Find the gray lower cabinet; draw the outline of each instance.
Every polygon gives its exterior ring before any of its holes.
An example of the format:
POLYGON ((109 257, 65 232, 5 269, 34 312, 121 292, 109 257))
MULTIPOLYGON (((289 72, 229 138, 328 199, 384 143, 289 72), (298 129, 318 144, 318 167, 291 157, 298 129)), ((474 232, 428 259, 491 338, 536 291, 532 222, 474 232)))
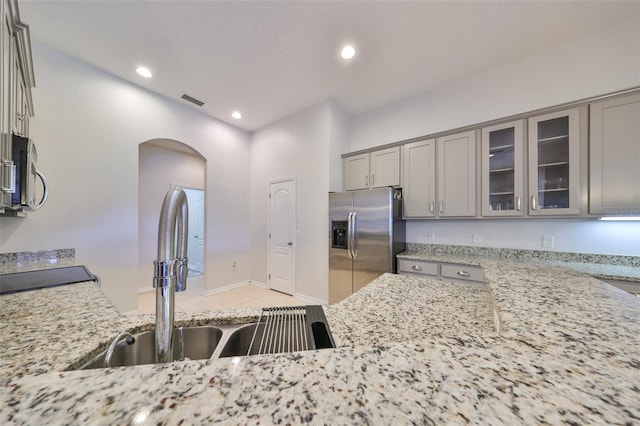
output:
POLYGON ((403 275, 437 279, 439 275, 439 262, 434 262, 419 260, 397 259, 397 269, 399 274, 403 275))
POLYGON ((477 266, 421 260, 415 260, 398 258, 397 265, 398 274, 429 279, 441 279, 447 281, 472 283, 484 284, 484 273, 482 268, 477 266))
POLYGON ((440 274, 443 280, 448 280, 484 283, 484 273, 482 268, 478 266, 463 265, 457 264, 442 263, 440 266, 441 268, 440 274))

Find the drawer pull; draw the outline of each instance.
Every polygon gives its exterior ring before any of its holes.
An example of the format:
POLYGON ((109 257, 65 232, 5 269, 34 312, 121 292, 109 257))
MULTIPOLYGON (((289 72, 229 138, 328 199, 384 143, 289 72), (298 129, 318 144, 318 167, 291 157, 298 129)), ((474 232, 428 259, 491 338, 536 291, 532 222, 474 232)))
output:
POLYGON ((415 271, 422 271, 422 267, 418 265, 413 265, 412 268, 415 271))
POLYGON ((470 275, 470 273, 466 271, 461 270, 457 272, 457 276, 458 275, 462 277, 469 277, 470 275))

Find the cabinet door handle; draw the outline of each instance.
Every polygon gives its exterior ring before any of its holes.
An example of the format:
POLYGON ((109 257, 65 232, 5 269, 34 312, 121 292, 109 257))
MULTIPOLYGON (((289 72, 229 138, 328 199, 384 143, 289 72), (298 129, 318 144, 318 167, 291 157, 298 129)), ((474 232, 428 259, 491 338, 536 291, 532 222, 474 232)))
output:
POLYGON ((430 202, 430 207, 429 209, 430 213, 434 213, 435 206, 435 202, 433 201, 430 202))
POLYGON ((368 187, 369 185, 369 178, 368 174, 365 178, 365 186, 368 187))
POLYGON ((457 276, 458 275, 462 277, 469 277, 470 275, 470 273, 466 271, 462 270, 461 270, 457 272, 457 276))
POLYGON ((412 268, 415 271, 422 271, 422 267, 418 265, 413 265, 412 268))
POLYGON ((441 215, 442 214, 444 213, 444 202, 442 199, 440 202, 440 207, 439 211, 441 215))
POLYGON ((517 211, 521 211, 521 198, 522 197, 518 196, 516 198, 516 207, 517 211))
POLYGON ((372 185, 375 185, 375 174, 373 174, 372 177, 372 185))
POLYGON ((0 178, 4 177, 4 179, 0 179, 0 192, 11 193, 15 193, 16 175, 16 165, 11 161, 0 161, 0 172, 2 175, 0 178))
POLYGON ((531 196, 532 210, 536 210, 537 208, 537 199, 536 195, 533 195, 531 196))

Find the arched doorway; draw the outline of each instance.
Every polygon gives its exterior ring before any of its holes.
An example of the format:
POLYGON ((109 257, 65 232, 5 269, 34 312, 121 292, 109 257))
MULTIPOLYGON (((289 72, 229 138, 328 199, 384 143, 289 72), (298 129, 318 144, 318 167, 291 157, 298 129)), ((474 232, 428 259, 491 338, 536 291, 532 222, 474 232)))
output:
POLYGON ((190 284, 204 285, 206 250, 204 234, 206 213, 205 192, 205 180, 206 160, 198 151, 183 143, 168 139, 154 139, 139 144, 138 195, 138 219, 139 239, 138 243, 139 259, 143 269, 141 277, 144 281, 139 284, 139 290, 150 288, 153 275, 153 263, 157 255, 157 243, 158 221, 162 202, 167 191, 172 187, 178 186, 187 189, 190 214, 190 238, 188 245, 190 276, 195 278, 202 277, 201 279, 192 280, 190 284), (196 231, 199 226, 202 232, 196 231))

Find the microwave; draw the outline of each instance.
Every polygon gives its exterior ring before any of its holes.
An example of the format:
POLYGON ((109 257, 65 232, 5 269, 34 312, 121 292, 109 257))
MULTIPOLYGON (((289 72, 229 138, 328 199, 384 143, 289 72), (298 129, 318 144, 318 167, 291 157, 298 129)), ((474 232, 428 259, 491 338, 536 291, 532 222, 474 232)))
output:
POLYGON ((15 190, 12 195, 12 209, 25 208, 33 210, 39 209, 47 201, 48 193, 47 182, 44 176, 37 170, 37 150, 32 140, 18 135, 14 134, 12 140, 12 157, 15 168, 15 190), (42 195, 38 198, 37 191, 40 185, 42 189, 42 195), (37 184, 41 181, 41 185, 37 184))

